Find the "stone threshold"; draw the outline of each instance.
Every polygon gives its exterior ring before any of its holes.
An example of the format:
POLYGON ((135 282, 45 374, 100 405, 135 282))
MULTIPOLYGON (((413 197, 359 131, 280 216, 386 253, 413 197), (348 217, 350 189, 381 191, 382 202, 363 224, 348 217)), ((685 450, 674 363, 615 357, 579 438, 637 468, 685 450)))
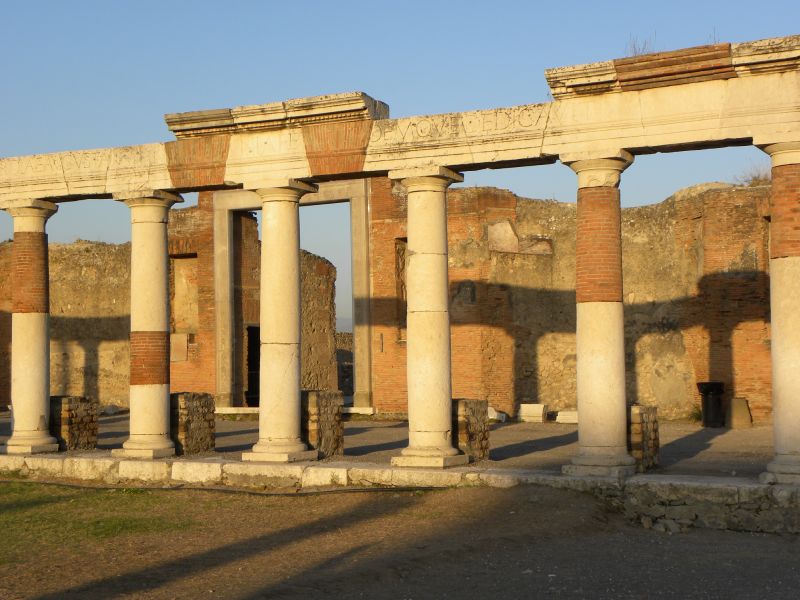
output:
POLYGON ((105 452, 88 454, 0 455, 0 476, 15 476, 39 480, 74 480, 112 485, 154 485, 162 487, 222 487, 252 489, 288 489, 300 490, 339 487, 363 488, 369 487, 437 488, 482 486, 504 488, 528 484, 591 493, 645 526, 674 534, 692 527, 762 532, 800 533, 800 486, 762 484, 747 478, 645 474, 622 479, 610 477, 574 476, 545 471, 489 468, 478 465, 443 469, 421 468, 397 468, 389 465, 335 461, 282 464, 274 463, 244 462, 223 457, 181 458, 146 460, 116 458, 105 452))

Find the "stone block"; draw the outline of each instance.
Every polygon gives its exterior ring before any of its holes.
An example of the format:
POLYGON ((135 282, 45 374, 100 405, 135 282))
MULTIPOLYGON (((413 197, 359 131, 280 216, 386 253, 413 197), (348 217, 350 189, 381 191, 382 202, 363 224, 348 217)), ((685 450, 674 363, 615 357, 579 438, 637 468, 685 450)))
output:
POLYGON ((61 476, 63 473, 63 468, 64 462, 62 458, 58 456, 52 456, 48 457, 40 456, 29 456, 25 458, 25 465, 31 474, 47 476, 61 476))
POLYGON ((176 455, 187 455, 204 453, 213 451, 215 447, 215 408, 213 395, 205 393, 182 392, 170 394, 170 436, 174 443, 176 455))
POLYGON ((348 473, 350 484, 354 486, 366 487, 371 486, 390 486, 392 483, 392 476, 393 470, 389 468, 375 467, 368 467, 356 467, 349 469, 348 473))
POLYGON ((285 465, 257 463, 242 463, 234 462, 224 464, 222 468, 223 482, 227 485, 246 487, 269 488, 275 488, 296 487, 300 485, 304 469, 302 465, 285 464, 285 465))
POLYGON ((76 396, 52 396, 50 400, 50 422, 49 426, 50 434, 57 439, 59 450, 90 450, 96 448, 97 442, 99 404, 97 400, 76 396))
POLYGON ((473 460, 477 461, 486 459, 489 455, 489 432, 488 401, 484 400, 460 399, 454 399, 452 406, 452 430, 453 442, 462 452, 473 460))
POLYGON ((729 421, 728 426, 733 429, 737 429, 750 428, 752 425, 752 419, 748 403, 745 398, 738 397, 734 397, 731 401, 727 417, 729 421))
POLYGON ((311 487, 344 486, 348 485, 348 467, 313 466, 309 466, 303 472, 301 482, 302 488, 311 487))
POLYGON ((538 423, 545 422, 547 418, 547 404, 526 403, 522 403, 519 407, 518 417, 520 421, 527 422, 533 422, 538 423))
POLYGON ((172 464, 171 481, 205 484, 218 484, 222 482, 222 463, 217 460, 210 461, 190 460, 178 460, 172 464))
POLYGON ((320 458, 327 458, 337 455, 342 455, 344 450, 344 431, 342 419, 342 409, 344 402, 343 393, 337 390, 303 390, 301 397, 302 414, 301 419, 301 437, 310 449, 318 450, 320 458))
POLYGON ((128 480, 152 483, 160 482, 164 483, 169 480, 171 467, 170 463, 166 461, 156 460, 121 460, 118 469, 119 478, 122 480, 128 480))
POLYGON ((4 473, 19 471, 24 467, 26 458, 25 456, 15 455, 4 455, 0 454, 0 473, 4 473))
POLYGON ((410 469, 394 469, 392 472, 392 485, 398 487, 453 487, 458 485, 462 482, 463 475, 462 471, 444 470, 410 469))
POLYGON ((578 423, 578 410, 559 410, 556 420, 557 423, 574 424, 578 423))
POLYGON ((119 460, 105 457, 69 457, 63 460, 63 476, 74 479, 94 481, 103 481, 109 483, 115 483, 118 478, 118 466, 119 460))

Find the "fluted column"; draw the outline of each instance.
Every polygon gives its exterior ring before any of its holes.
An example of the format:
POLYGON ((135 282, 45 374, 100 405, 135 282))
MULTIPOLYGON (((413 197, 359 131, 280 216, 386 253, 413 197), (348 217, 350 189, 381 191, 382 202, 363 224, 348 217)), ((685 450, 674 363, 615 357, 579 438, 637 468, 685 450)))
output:
POLYGON ((629 153, 621 151, 615 157, 570 161, 564 161, 578 174, 576 269, 577 324, 576 331, 578 432, 579 449, 571 464, 563 466, 564 473, 580 475, 617 476, 633 474, 635 461, 627 452, 627 415, 625 375, 624 323, 622 297, 621 207, 619 189, 620 174, 634 159, 629 153))
POLYGON ((168 211, 173 204, 182 200, 179 196, 160 191, 150 191, 146 193, 141 192, 128 196, 115 194, 115 199, 123 201, 131 210, 131 295, 130 302, 131 322, 130 345, 130 436, 121 449, 114 450, 113 455, 142 458, 154 458, 174 455, 174 444, 170 438, 169 339, 170 318, 169 261, 167 238, 168 211))
POLYGON ((12 248, 11 284, 12 292, 11 390, 12 414, 12 434, 3 450, 9 454, 27 454, 58 451, 57 441, 49 433, 50 410, 49 405, 50 386, 49 359, 49 280, 47 236, 45 230, 46 222, 57 210, 57 204, 39 200, 13 201, 1 207, 13 216, 14 238, 12 248))
POLYGON ((407 308, 407 368, 409 435, 409 446, 402 451, 401 455, 392 459, 392 465, 415 467, 444 467, 468 463, 468 457, 453 447, 452 431, 451 353, 450 342, 447 217, 446 190, 450 183, 464 181, 461 175, 443 167, 427 167, 390 172, 388 177, 400 181, 407 190, 408 221, 407 308))
POLYGON ((317 450, 309 450, 301 438, 301 426, 300 287, 299 201, 303 194, 317 191, 317 186, 293 180, 288 180, 256 190, 262 201, 262 223, 260 309, 260 374, 259 439, 250 452, 244 452, 241 459, 251 461, 290 462, 317 459, 317 450))
POLYGON ((772 158, 772 182, 770 240, 770 291, 773 429, 775 456, 761 476, 762 482, 773 483, 800 484, 800 269, 800 142, 772 144, 763 148, 772 158))

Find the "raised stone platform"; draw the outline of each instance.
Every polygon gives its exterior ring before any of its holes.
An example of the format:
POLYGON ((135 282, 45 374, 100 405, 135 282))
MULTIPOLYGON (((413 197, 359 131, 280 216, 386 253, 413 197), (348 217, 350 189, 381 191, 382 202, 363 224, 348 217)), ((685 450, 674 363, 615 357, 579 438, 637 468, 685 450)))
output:
POLYGON ((594 494, 642 525, 673 532, 692 527, 790 533, 800 533, 800 486, 764 485, 750 479, 688 476, 636 475, 627 479, 568 476, 543 471, 466 467, 447 469, 398 468, 367 463, 340 462, 279 464, 248 463, 219 456, 193 459, 183 458, 152 460, 121 459, 110 456, 107 452, 96 451, 88 454, 55 454, 31 456, 0 455, 0 476, 24 477, 36 480, 73 480, 123 486, 139 485, 223 487, 255 489, 313 489, 332 486, 430 488, 480 486, 503 488, 524 484, 570 489, 594 494))

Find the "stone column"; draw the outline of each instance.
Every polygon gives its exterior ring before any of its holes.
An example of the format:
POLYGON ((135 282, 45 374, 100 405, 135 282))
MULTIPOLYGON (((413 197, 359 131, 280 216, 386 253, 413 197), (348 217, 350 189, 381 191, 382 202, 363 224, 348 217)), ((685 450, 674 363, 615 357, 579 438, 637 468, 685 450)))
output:
POLYGON ((408 390, 409 446, 402 451, 401 455, 392 459, 392 465, 415 467, 443 467, 466 464, 469 458, 453 447, 452 432, 451 355, 450 342, 447 216, 446 189, 453 182, 464 181, 461 175, 443 167, 427 167, 390 172, 388 177, 401 181, 407 191, 408 218, 407 311, 407 374, 408 390))
POLYGON ((770 290, 773 427, 775 457, 767 466, 767 471, 760 476, 763 483, 800 484, 800 352, 800 142, 774 144, 762 148, 772 158, 772 184, 770 238, 770 290))
POLYGON ((571 464, 563 467, 564 473, 579 475, 620 476, 634 474, 635 461, 627 452, 627 421, 623 306, 622 299, 621 207, 618 187, 621 173, 634 159, 628 152, 621 151, 615 157, 570 161, 561 158, 578 174, 576 269, 577 324, 576 331, 577 369, 577 396, 579 449, 571 464))
POLYGON ((12 412, 12 434, 4 450, 7 454, 27 454, 58 451, 58 444, 49 432, 50 411, 49 406, 50 385, 49 354, 49 280, 47 236, 45 230, 46 220, 57 211, 57 205, 48 201, 31 200, 6 203, 2 208, 12 215, 14 236, 12 250, 11 282, 12 306, 11 390, 12 412))
POLYGON ((262 222, 260 309, 260 386, 259 439, 250 452, 244 452, 241 459, 251 461, 290 462, 317 459, 317 451, 308 449, 301 439, 301 414, 300 301, 299 199, 303 194, 317 191, 317 186, 293 180, 287 180, 255 190, 262 200, 262 222))
POLYGON ((183 201, 179 196, 159 191, 150 191, 145 194, 115 195, 115 199, 122 201, 131 209, 131 278, 130 389, 130 436, 121 449, 111 451, 116 456, 155 458, 174 455, 174 445, 169 435, 170 427, 169 375, 170 365, 169 352, 170 306, 169 283, 169 261, 167 239, 168 212, 172 204, 183 201))

